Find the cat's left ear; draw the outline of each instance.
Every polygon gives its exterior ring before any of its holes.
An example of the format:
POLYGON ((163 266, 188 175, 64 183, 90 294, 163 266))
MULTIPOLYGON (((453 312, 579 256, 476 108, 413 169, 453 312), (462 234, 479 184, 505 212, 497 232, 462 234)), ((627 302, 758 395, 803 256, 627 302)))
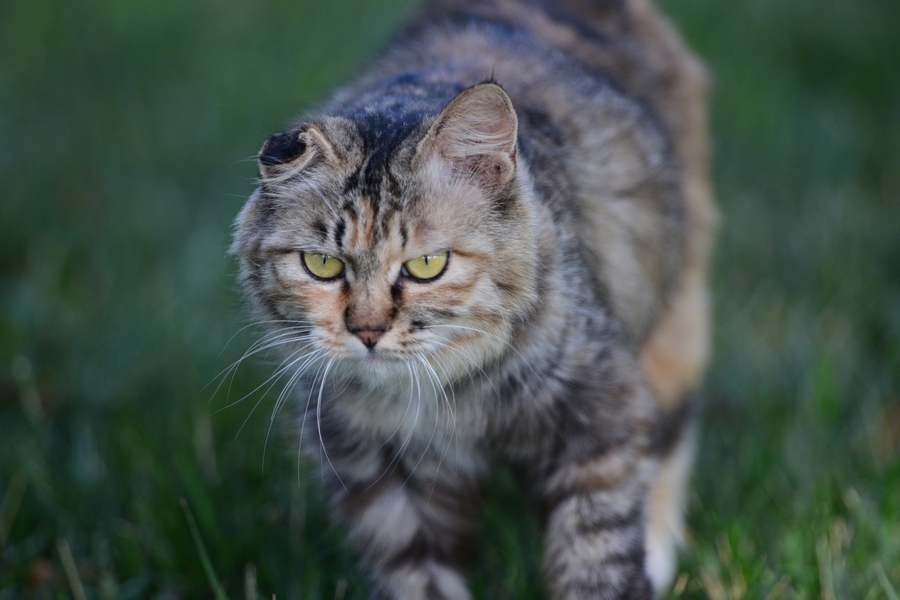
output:
POLYGON ((496 189, 508 183, 515 175, 517 164, 517 117, 510 98, 500 86, 494 83, 483 83, 464 90, 444 109, 417 148, 417 158, 425 158, 437 154, 451 165, 458 173, 474 179, 483 186, 496 189))
POLYGON ((307 122, 297 128, 271 136, 265 143, 259 152, 258 157, 260 176, 262 180, 277 178, 287 173, 300 171, 321 160, 337 161, 335 151, 320 126, 314 123, 307 122))

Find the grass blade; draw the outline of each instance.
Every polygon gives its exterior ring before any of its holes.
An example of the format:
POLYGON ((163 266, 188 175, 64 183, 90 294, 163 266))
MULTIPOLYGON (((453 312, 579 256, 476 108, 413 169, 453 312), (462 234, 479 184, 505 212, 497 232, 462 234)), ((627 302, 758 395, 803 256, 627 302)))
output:
POLYGON ((900 597, 888 578, 882 563, 878 563, 877 574, 882 587, 888 599, 889 600, 900 600, 900 597))
POLYGON ((7 487, 7 490, 0 505, 0 549, 5 547, 12 524, 18 511, 27 486, 27 478, 22 470, 18 470, 12 477, 7 487))
POLYGON ((245 577, 244 581, 245 585, 245 600, 258 600, 256 574, 255 564, 249 563, 245 567, 245 577))
POLYGON ((68 542, 63 538, 57 538, 56 542, 57 548, 69 586, 72 596, 74 600, 86 600, 85 590, 81 581, 75 561, 68 542))
POLYGON ((181 497, 180 503, 185 514, 191 534, 199 555, 203 567, 210 585, 214 591, 216 600, 227 600, 227 597, 222 589, 209 557, 192 513, 185 498, 181 497))

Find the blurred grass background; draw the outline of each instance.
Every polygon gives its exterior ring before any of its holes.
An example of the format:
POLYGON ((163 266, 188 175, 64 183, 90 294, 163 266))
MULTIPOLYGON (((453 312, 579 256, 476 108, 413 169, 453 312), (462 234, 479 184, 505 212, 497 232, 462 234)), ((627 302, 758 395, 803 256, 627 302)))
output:
MULTIPOLYGON (((222 590, 230 598, 364 598, 362 579, 324 515, 314 473, 299 475, 291 442, 273 432, 263 455, 274 395, 255 397, 223 411, 225 395, 204 387, 255 339, 233 284, 235 265, 225 254, 232 220, 254 184, 254 156, 262 141, 363 65, 412 7, 412 0, 314 2, 275 0, 227 4, 210 0, 4 0, 0 10, 0 598, 189 598, 215 595, 179 499, 185 499, 222 590)), ((715 74, 712 115, 716 182, 724 219, 712 278, 716 301, 715 353, 708 380, 690 517, 693 539, 672 598, 896 598, 900 588, 900 76, 900 5, 894 0, 662 0, 662 4, 715 74)), ((493 483, 473 585, 482 598, 536 597, 538 531, 502 474, 493 483)), ((271 365, 263 359, 246 363, 233 381, 232 399, 250 391, 268 376, 271 365)))

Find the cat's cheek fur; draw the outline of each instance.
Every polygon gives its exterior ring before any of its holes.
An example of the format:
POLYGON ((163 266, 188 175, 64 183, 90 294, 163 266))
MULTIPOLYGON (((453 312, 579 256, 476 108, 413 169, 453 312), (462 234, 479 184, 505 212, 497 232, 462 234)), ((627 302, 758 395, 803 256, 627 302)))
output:
POLYGON ((343 342, 348 333, 339 317, 344 314, 346 303, 346 296, 340 279, 332 282, 320 282, 313 279, 300 264, 299 253, 280 253, 272 259, 272 290, 269 297, 277 298, 279 311, 282 315, 300 323, 313 327, 313 334, 308 336, 317 343, 318 347, 334 354, 345 351, 343 342))
POLYGON ((498 307, 508 320, 528 311, 537 299, 534 286, 538 260, 537 233, 534 218, 538 203, 532 196, 529 172, 521 160, 516 177, 507 191, 508 198, 500 197, 468 180, 454 176, 452 170, 439 158, 433 158, 426 166, 425 189, 435 216, 431 218, 441 225, 454 228, 455 237, 466 240, 466 245, 479 256, 481 268, 491 288, 480 290, 484 306, 496 311, 498 307))

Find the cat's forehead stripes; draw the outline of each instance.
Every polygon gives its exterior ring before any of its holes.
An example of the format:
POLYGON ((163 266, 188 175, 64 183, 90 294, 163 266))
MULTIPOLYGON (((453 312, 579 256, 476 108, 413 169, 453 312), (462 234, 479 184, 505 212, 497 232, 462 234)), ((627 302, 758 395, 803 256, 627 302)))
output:
POLYGON ((396 212, 392 210, 377 212, 378 204, 371 201, 367 195, 360 195, 351 200, 346 200, 341 208, 342 215, 338 216, 331 229, 332 235, 331 241, 338 250, 351 255, 373 249, 379 242, 387 238, 396 212))
MULTIPOLYGON (((367 114, 354 121, 359 145, 363 151, 359 163, 346 178, 342 187, 343 202, 340 211, 342 215, 332 229, 333 240, 338 249, 343 249, 347 246, 360 247, 370 246, 389 236, 397 216, 404 212, 401 179, 402 175, 394 172, 392 162, 397 152, 421 122, 421 117, 374 114, 367 114)), ((399 243, 405 246, 402 235, 399 243)))
POLYGON ((423 113, 393 110, 389 107, 382 107, 352 118, 357 130, 365 158, 358 171, 349 177, 345 185, 345 192, 351 192, 357 189, 363 194, 371 196, 376 203, 383 191, 398 193, 400 188, 397 178, 390 170, 390 162, 400 146, 423 121, 423 113))
POLYGON ((432 121, 451 100, 464 89, 458 82, 448 82, 435 79, 435 72, 407 71, 384 79, 363 92, 350 98, 342 105, 333 107, 334 111, 352 123, 363 158, 360 164, 346 179, 343 188, 345 194, 359 193, 367 196, 378 211, 381 200, 387 197, 396 199, 400 196, 402 176, 394 171, 391 164, 403 147, 413 147, 432 121))
POLYGON ((403 171, 403 165, 398 165, 397 155, 405 148, 414 147, 419 137, 415 133, 426 122, 424 113, 393 110, 389 107, 379 107, 379 113, 369 106, 363 113, 354 114, 350 119, 355 133, 357 147, 361 149, 357 164, 345 178, 342 188, 343 201, 341 208, 342 216, 332 228, 333 242, 341 251, 348 247, 359 249, 369 247, 394 236, 398 244, 404 249, 408 241, 408 226, 401 222, 408 210, 409 197, 404 197, 402 180, 409 178, 403 171))

